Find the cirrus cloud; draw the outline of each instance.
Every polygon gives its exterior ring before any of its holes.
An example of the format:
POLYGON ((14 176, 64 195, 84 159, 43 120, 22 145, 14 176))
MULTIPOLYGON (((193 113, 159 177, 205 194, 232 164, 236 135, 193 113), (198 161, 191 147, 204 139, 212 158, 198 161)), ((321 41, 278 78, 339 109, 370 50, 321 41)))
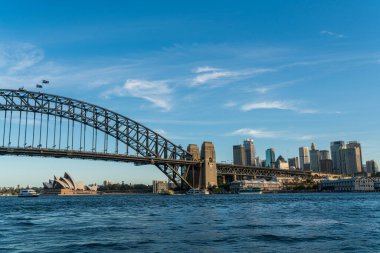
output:
POLYGON ((116 87, 113 89, 107 91, 103 94, 105 97, 109 97, 113 95, 116 96, 129 96, 143 99, 151 103, 154 107, 158 107, 164 111, 170 111, 172 107, 168 100, 168 99, 172 93, 172 89, 169 86, 166 81, 152 81, 133 79, 128 79, 123 86, 116 87))
POLYGON ((258 138, 273 138, 277 136, 278 134, 275 132, 268 131, 256 129, 246 128, 243 128, 236 130, 229 134, 229 135, 236 136, 246 136, 258 138))
POLYGON ((240 109, 245 112, 255 110, 269 109, 282 110, 287 110, 294 111, 300 113, 309 114, 318 113, 318 110, 300 108, 295 105, 294 103, 282 101, 266 101, 264 102, 259 102, 247 103, 243 105, 242 105, 240 109))

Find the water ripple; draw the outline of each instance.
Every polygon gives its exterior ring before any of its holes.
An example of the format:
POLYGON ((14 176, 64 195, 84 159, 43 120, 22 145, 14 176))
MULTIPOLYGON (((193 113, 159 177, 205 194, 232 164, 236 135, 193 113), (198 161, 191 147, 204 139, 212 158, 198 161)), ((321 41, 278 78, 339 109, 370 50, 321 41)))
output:
POLYGON ((0 252, 53 252, 93 252, 231 252, 376 252, 380 247, 380 195, 371 193, 359 194, 299 194, 194 196, 154 196, 143 195, 42 197, 30 199, 23 199, 8 197, 0 198, 0 252))

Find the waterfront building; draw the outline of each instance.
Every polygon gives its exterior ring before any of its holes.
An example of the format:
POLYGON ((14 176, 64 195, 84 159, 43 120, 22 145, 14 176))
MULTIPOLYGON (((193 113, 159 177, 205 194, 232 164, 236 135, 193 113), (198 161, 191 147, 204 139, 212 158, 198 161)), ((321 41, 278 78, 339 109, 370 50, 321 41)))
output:
POLYGON ((246 165, 246 155, 244 145, 234 145, 233 148, 233 161, 235 165, 246 165))
POLYGON ((277 159, 276 162, 276 168, 280 169, 289 170, 289 165, 287 161, 280 155, 277 159))
POLYGON ((333 169, 335 173, 343 173, 345 170, 345 159, 341 158, 344 154, 345 153, 341 151, 344 149, 345 149, 345 142, 343 141, 335 141, 330 143, 331 157, 331 158, 333 162, 333 169))
POLYGON ((299 150, 300 167, 301 170, 306 170, 305 168, 305 164, 310 164, 310 159, 308 147, 300 147, 299 150))
POLYGON ((322 172, 329 173, 333 173, 333 163, 331 159, 324 159, 320 160, 320 171, 322 172))
POLYGON ((278 191, 282 189, 282 183, 277 181, 268 181, 264 179, 253 179, 251 180, 246 180, 234 181, 230 183, 230 188, 231 192, 238 193, 240 189, 245 189, 260 188, 262 192, 278 191))
POLYGON ((299 166, 299 162, 298 157, 292 157, 294 158, 289 158, 288 161, 289 169, 294 170, 301 168, 299 166))
POLYGON ((254 143, 252 139, 248 139, 244 140, 243 144, 245 152, 246 165, 251 166, 255 166, 256 162, 255 159, 255 148, 254 143))
POLYGON ((327 150, 320 150, 320 160, 331 160, 330 152, 327 150))
POLYGON ((265 167, 272 168, 276 167, 275 166, 275 150, 272 148, 270 148, 266 150, 266 154, 265 167))
POLYGON ((380 191, 380 181, 378 180, 374 180, 374 190, 376 191, 380 191))
POLYGON ((378 166, 376 162, 373 160, 369 160, 371 161, 367 161, 366 164, 366 171, 367 173, 371 173, 371 175, 375 175, 378 171, 379 172, 378 166))
POLYGON ((167 181, 155 180, 154 179, 152 183, 153 189, 153 193, 157 194, 161 193, 164 193, 168 191, 168 186, 167 181))
POLYGON ((44 188, 42 192, 42 194, 51 195, 68 195, 89 194, 97 194, 97 187, 96 185, 92 186, 88 186, 86 185, 82 182, 75 182, 71 176, 66 172, 65 172, 63 177, 60 177, 54 176, 54 179, 43 183, 44 188))
POLYGON ((319 189, 321 190, 332 191, 347 192, 360 191, 374 191, 374 184, 375 186, 374 180, 371 179, 366 177, 353 177, 349 179, 329 180, 322 180, 319 185, 319 189))
POLYGON ((320 151, 316 149, 316 145, 313 143, 312 142, 310 153, 310 170, 315 171, 320 171, 320 162, 321 158, 320 151))

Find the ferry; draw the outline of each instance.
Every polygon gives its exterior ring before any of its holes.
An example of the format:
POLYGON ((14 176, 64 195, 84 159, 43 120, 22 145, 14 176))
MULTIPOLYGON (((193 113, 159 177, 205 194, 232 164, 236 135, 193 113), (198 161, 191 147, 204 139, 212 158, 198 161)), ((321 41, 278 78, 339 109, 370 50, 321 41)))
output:
POLYGON ((31 189, 21 189, 19 194, 18 197, 37 197, 40 195, 36 193, 35 190, 31 189))
POLYGON ((206 189, 193 188, 189 190, 188 190, 186 194, 193 195, 208 195, 210 194, 208 190, 206 189))
POLYGON ((240 188, 239 190, 239 194, 262 194, 262 191, 260 187, 253 187, 251 188, 240 188))

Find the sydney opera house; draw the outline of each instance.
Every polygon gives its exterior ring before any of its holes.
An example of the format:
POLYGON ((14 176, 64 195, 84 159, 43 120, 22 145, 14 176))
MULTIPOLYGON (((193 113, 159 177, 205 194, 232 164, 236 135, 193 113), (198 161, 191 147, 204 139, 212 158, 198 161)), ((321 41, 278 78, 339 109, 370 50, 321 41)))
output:
POLYGON ((49 182, 44 182, 43 184, 44 188, 43 190, 43 194, 50 195, 69 195, 92 194, 97 194, 97 186, 88 186, 86 185, 82 182, 75 182, 73 179, 69 174, 65 172, 63 177, 59 177, 55 176, 53 180, 49 180, 49 182))

